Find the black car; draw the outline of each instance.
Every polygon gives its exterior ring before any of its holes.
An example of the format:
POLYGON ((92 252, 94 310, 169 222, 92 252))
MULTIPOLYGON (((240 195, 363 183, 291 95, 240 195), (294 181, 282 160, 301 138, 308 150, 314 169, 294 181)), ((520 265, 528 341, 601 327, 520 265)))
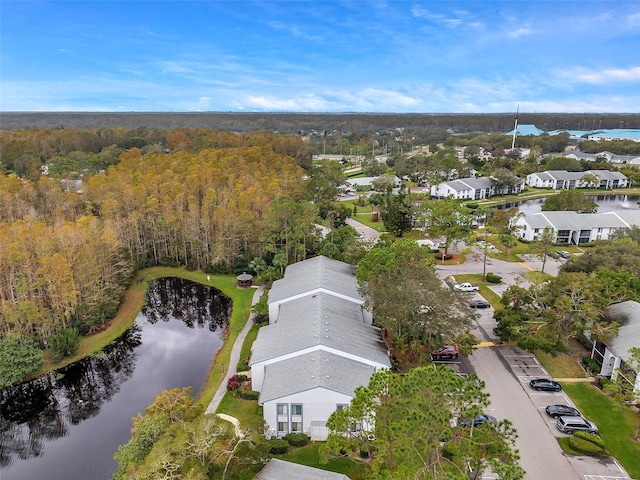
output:
POLYGON ((562 258, 567 259, 571 257, 570 253, 566 251, 557 251, 556 254, 562 258))
POLYGON ((470 302, 469 306, 472 308, 490 308, 491 304, 488 302, 482 299, 472 299, 470 302))
POLYGON ((530 386, 535 390, 548 391, 560 392, 562 389, 561 385, 557 382, 553 380, 538 378, 540 379, 534 379, 529 382, 530 386))
POLYGON ((560 404, 551 405, 547 406, 545 410, 548 415, 554 418, 557 418, 561 416, 576 416, 578 417, 582 416, 579 410, 575 408, 566 405, 560 404))
POLYGON ((492 425, 496 425, 497 421, 495 417, 489 415, 483 414, 479 414, 473 420, 469 419, 458 419, 457 425, 463 427, 470 427, 473 422, 473 427, 477 427, 483 424, 487 423, 492 425))

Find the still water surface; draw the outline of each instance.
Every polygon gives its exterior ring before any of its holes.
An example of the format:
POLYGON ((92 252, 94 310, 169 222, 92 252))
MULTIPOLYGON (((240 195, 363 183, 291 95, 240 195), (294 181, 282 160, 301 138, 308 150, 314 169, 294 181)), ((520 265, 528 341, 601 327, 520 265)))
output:
POLYGON ((161 391, 172 388, 192 386, 196 395, 206 379, 212 359, 221 346, 231 311, 231 300, 215 289, 177 278, 164 278, 150 283, 146 305, 138 315, 134 326, 120 338, 104 349, 103 354, 90 357, 36 380, 14 387, 0 390, 0 480, 108 480, 118 467, 113 456, 119 446, 130 439, 131 418, 148 406, 161 391))
MULTIPOLYGON (((640 197, 623 195, 618 196, 610 195, 599 195, 595 196, 588 196, 588 198, 594 201, 598 204, 598 213, 625 210, 636 210, 640 209, 638 203, 640 197)), ((526 214, 536 213, 541 211, 541 207, 545 200, 543 197, 539 199, 533 199, 520 202, 507 203, 496 208, 502 209, 516 207, 522 212, 526 214)))

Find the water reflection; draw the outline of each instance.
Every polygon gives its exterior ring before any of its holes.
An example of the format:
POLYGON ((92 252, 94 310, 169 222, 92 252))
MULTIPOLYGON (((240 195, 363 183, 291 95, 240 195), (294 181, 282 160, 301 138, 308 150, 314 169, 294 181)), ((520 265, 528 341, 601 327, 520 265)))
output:
MULTIPOLYGON (((634 210, 640 209, 640 205, 637 204, 640 197, 635 196, 603 194, 601 195, 588 195, 587 197, 598 204, 598 213, 602 213, 629 209, 634 210)), ((494 207, 498 209, 508 209, 514 207, 518 208, 520 212, 527 214, 537 213, 541 211, 542 206, 545 200, 544 198, 536 198, 518 202, 507 203, 494 207)))
POLYGON ((43 440, 50 440, 67 435, 70 427, 98 414, 103 403, 110 400, 119 389, 121 384, 130 377, 134 369, 136 356, 135 349, 141 345, 140 327, 134 326, 112 344, 108 345, 100 355, 90 357, 33 381, 13 387, 0 390, 0 405, 1 409, 0 424, 0 466, 7 466, 14 455, 21 459, 42 455, 43 440))
POLYGON ((108 479, 117 466, 112 457, 118 446, 129 439, 132 416, 141 411, 163 390, 176 387, 193 386, 196 392, 206 378, 210 363, 222 344, 222 334, 226 328, 231 311, 231 300, 217 290, 178 278, 166 278, 151 282, 146 305, 138 316, 134 326, 100 353, 33 381, 0 390, 0 476, 2 480, 43 478, 67 480, 108 479), (199 330, 218 334, 201 334, 199 330))

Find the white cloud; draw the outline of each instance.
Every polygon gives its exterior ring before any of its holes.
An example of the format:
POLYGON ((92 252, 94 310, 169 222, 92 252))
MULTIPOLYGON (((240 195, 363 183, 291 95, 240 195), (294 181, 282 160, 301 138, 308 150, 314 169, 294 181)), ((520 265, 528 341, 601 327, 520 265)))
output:
POLYGON ((534 32, 529 28, 518 28, 518 29, 510 31, 507 32, 506 35, 511 38, 516 38, 528 35, 530 35, 534 32))
POLYGON ((611 69, 596 71, 586 71, 578 72, 573 78, 585 83, 602 84, 613 82, 636 82, 640 81, 640 66, 627 69, 611 69))

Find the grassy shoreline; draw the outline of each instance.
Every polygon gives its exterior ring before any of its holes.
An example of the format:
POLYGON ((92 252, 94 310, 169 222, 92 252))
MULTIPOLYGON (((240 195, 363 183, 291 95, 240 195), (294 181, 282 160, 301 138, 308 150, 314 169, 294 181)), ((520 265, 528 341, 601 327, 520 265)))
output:
POLYGON ((45 352, 45 363, 40 371, 31 378, 36 378, 66 366, 93 354, 99 351, 122 335, 125 331, 133 325, 137 316, 144 304, 146 293, 150 282, 156 279, 166 277, 177 277, 214 287, 221 291, 233 300, 233 309, 224 343, 214 358, 207 378, 202 387, 199 397, 199 402, 205 405, 209 403, 229 366, 229 360, 232 347, 235 340, 245 324, 250 313, 254 289, 237 289, 235 275, 207 274, 201 271, 190 271, 185 268, 165 267, 151 267, 138 272, 128 288, 118 311, 114 318, 108 323, 109 327, 101 332, 82 338, 79 350, 73 357, 68 357, 57 363, 51 362, 48 352, 45 352))

